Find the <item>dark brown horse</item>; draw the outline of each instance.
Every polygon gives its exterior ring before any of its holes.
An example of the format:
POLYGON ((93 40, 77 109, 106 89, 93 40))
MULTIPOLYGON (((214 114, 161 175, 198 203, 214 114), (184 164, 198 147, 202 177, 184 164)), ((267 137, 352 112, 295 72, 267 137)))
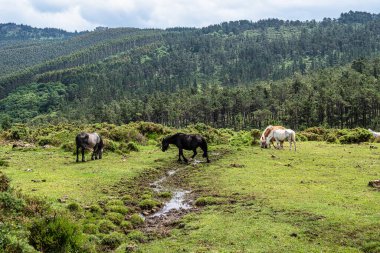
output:
POLYGON ((184 157, 183 153, 183 149, 188 150, 192 150, 193 154, 192 158, 194 158, 197 154, 196 150, 199 146, 203 151, 203 157, 206 158, 208 163, 210 162, 209 158, 208 157, 207 146, 207 142, 202 136, 198 135, 179 133, 166 137, 162 140, 162 151, 166 152, 165 151, 169 148, 169 144, 173 144, 177 146, 179 150, 179 158, 178 160, 180 163, 181 159, 181 155, 185 163, 189 161, 184 157))

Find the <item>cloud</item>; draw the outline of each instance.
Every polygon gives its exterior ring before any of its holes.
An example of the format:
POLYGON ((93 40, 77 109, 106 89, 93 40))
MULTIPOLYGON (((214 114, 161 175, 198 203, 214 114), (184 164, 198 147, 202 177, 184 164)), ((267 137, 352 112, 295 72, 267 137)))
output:
POLYGON ((271 18, 308 20, 313 19, 320 20, 324 17, 337 18, 341 13, 351 10, 367 11, 374 13, 380 13, 380 0, 364 0, 360 1, 354 0, 276 0, 143 0, 20 0, 0 0, 0 23, 10 22, 21 23, 39 27, 56 27, 71 31, 76 30, 91 30, 98 26, 118 27, 161 28, 178 26, 201 27, 226 21, 246 19, 256 21, 260 19, 271 18))

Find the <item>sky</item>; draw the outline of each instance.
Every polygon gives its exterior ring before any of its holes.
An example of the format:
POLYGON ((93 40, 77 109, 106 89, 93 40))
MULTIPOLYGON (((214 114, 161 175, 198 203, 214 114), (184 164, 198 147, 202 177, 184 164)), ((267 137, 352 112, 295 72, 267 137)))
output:
POLYGON ((257 21, 261 19, 276 18, 287 20, 321 20, 325 17, 338 18, 341 12, 356 11, 364 11, 372 13, 380 13, 380 0, 257 0, 0 0, 0 23, 12 23, 29 25, 40 28, 49 27, 59 28, 70 31, 94 30, 97 26, 115 27, 158 28, 181 27, 202 27, 227 21, 244 20, 257 21))

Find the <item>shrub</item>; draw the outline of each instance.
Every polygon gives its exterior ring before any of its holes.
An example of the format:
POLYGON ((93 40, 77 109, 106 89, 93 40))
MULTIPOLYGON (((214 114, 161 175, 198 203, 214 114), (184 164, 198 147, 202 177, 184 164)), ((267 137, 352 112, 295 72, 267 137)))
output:
POLYGON ((61 145, 61 148, 66 152, 74 152, 76 151, 76 147, 75 143, 71 142, 69 143, 65 143, 61 145))
POLYGON ((161 203, 153 199, 143 199, 143 200, 138 203, 140 204, 138 204, 141 209, 145 210, 149 210, 153 209, 153 208, 161 205, 161 203))
POLYGON ((99 227, 99 232, 106 234, 107 234, 111 231, 112 231, 117 227, 109 220, 102 220, 101 222, 100 220, 99 227))
POLYGON ((97 234, 99 232, 99 228, 98 225, 90 223, 89 224, 85 224, 83 227, 83 232, 89 234, 97 234))
POLYGON ((107 235, 102 239, 101 243, 103 246, 107 246, 109 249, 113 250, 117 248, 123 242, 124 236, 124 235, 118 232, 112 232, 111 234, 107 235))
POLYGON ((259 143, 261 136, 262 132, 258 129, 252 129, 250 132, 250 134, 253 140, 252 141, 253 146, 255 144, 259 144, 259 143))
POLYGON ((160 192, 158 195, 159 197, 167 199, 172 197, 172 193, 170 192, 160 192))
POLYGON ((44 252, 77 252, 80 250, 82 243, 82 234, 79 229, 79 228, 75 223, 71 222, 69 218, 64 216, 56 215, 55 217, 51 217, 39 219, 34 221, 29 229, 30 233, 29 240, 30 244, 34 246, 38 250, 44 252))
POLYGON ((110 212, 106 214, 106 218, 113 222, 114 224, 119 225, 124 219, 124 215, 119 213, 114 212, 110 212))
POLYGON ((121 200, 117 199, 111 199, 113 200, 109 200, 107 203, 107 206, 111 206, 118 205, 123 206, 124 204, 125 203, 121 200))
POLYGON ((132 196, 127 194, 128 195, 124 195, 122 198, 123 203, 126 205, 136 205, 137 203, 137 202, 132 196))
POLYGON ((4 160, 1 160, 0 158, 0 167, 9 167, 9 162, 4 160))
POLYGON ((4 192, 8 190, 10 186, 9 187, 10 180, 7 176, 0 171, 0 192, 4 192))
POLYGON ((2 210, 8 212, 18 212, 22 211, 25 206, 25 201, 15 196, 11 193, 7 191, 3 192, 0 192, 0 210, 2 210))
MULTIPOLYGON (((316 134, 317 133, 307 132, 304 131, 299 134, 298 135, 302 135, 306 138, 307 138, 308 141, 323 141, 323 136, 316 134)), ((297 134, 295 135, 297 136, 297 134)))
POLYGON ((133 226, 131 221, 122 221, 120 225, 121 229, 125 232, 127 232, 133 229, 133 226))
POLYGON ((91 205, 89 209, 90 212, 93 213, 102 213, 102 209, 99 205, 95 204, 93 205, 91 205))
POLYGON ((146 237, 143 232, 136 230, 131 232, 130 232, 127 237, 129 239, 133 241, 139 242, 142 243, 147 241, 146 237))
POLYGON ((144 218, 142 217, 138 214, 134 214, 130 217, 130 221, 133 227, 135 227, 135 228, 143 224, 144 222, 144 218))
POLYGON ((331 132, 329 133, 328 133, 325 139, 327 143, 337 143, 339 142, 337 137, 336 134, 337 133, 331 132))
POLYGON ((296 133, 296 140, 299 141, 308 141, 308 139, 304 134, 300 133, 296 133))
POLYGON ((114 205, 110 205, 112 206, 107 206, 107 208, 109 211, 119 213, 124 215, 130 212, 129 208, 125 207, 127 206, 114 205))
POLYGON ((195 205, 200 206, 215 205, 222 204, 224 201, 222 199, 213 197, 212 196, 208 196, 206 197, 202 197, 198 198, 195 202, 195 205))
POLYGON ((72 212, 75 212, 80 210, 80 205, 77 203, 72 203, 68 204, 67 208, 72 212))
POLYGON ((53 137, 49 136, 40 136, 37 141, 38 145, 42 146, 47 145, 59 146, 61 144, 59 140, 53 137))
POLYGON ((372 133, 365 129, 361 128, 354 128, 356 129, 349 130, 348 129, 347 134, 343 135, 340 137, 339 136, 339 141, 343 144, 357 143, 370 141, 369 140, 372 138, 372 133))
POLYGON ((114 151, 118 150, 118 144, 115 142, 111 140, 107 139, 103 139, 104 145, 104 149, 111 152, 116 152, 114 151))

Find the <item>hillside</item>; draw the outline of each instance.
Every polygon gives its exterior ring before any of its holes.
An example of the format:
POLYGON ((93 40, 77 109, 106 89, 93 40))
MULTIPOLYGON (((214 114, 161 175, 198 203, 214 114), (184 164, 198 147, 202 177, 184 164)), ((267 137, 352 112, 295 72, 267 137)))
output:
POLYGON ((116 123, 144 120, 179 126, 201 121, 218 127, 233 127, 238 129, 255 126, 259 127, 270 122, 279 122, 295 128, 316 125, 324 125, 346 127, 377 125, 379 99, 375 96, 363 99, 359 93, 342 92, 348 87, 357 88, 365 83, 369 95, 378 93, 378 60, 360 59, 377 57, 379 50, 380 20, 378 15, 360 12, 349 12, 336 19, 327 18, 320 22, 312 21, 285 21, 274 19, 255 22, 245 21, 228 22, 199 29, 175 28, 164 30, 132 29, 103 29, 54 42, 37 44, 32 50, 24 47, 0 51, 0 66, 9 66, 0 78, 0 121, 27 122, 41 123, 74 120, 89 122, 106 121, 116 123), (22 55, 26 55, 30 62, 23 65, 22 55), (12 63, 7 65, 5 59, 12 59, 12 63), (354 113, 348 108, 355 108, 354 113), (356 103, 362 107, 355 107, 356 103))

